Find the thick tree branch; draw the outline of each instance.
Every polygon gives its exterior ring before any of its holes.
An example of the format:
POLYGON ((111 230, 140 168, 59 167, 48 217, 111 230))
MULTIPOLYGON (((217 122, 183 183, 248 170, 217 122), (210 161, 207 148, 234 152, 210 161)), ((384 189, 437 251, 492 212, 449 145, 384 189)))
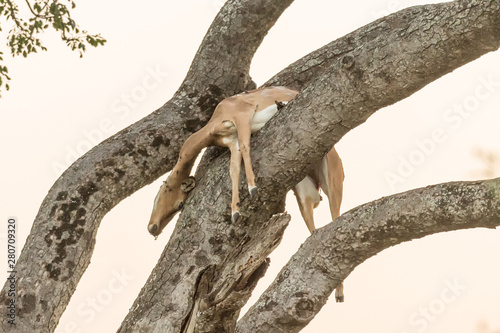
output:
MULTIPOLYGON (((250 201, 243 197, 243 219, 230 226, 228 206, 230 189, 227 174, 227 155, 217 158, 209 172, 203 168, 198 175, 201 184, 190 200, 192 204, 199 204, 198 211, 188 205, 163 256, 122 327, 122 331, 177 332, 185 325, 197 296, 203 296, 204 291, 214 296, 214 285, 224 285, 218 272, 245 238, 266 240, 267 229, 251 228, 283 210, 284 194, 305 172, 309 166, 305 161, 317 160, 350 129, 358 125, 379 108, 404 98, 438 77, 498 47, 500 22, 497 1, 476 0, 418 7, 376 22, 351 34, 352 39, 340 44, 352 46, 338 51, 329 65, 323 68, 311 60, 297 67, 304 73, 310 68, 315 74, 300 75, 301 82, 312 82, 319 73, 323 74, 284 112, 255 138, 252 146, 260 193, 250 201), (203 278, 210 268, 216 280, 203 278), (285 127, 280 132, 276 120, 285 127), (196 286, 206 284, 198 291, 196 286)), ((90 259, 98 226, 103 216, 124 198, 170 169, 185 138, 205 124, 218 100, 251 86, 248 71, 250 61, 263 36, 291 1, 261 0, 257 1, 230 1, 216 19, 200 48, 185 81, 172 100, 154 113, 102 143, 71 166, 54 185, 43 202, 16 268, 22 278, 18 282, 18 330, 52 332, 56 325, 90 259)), ((5 312, 5 287, 0 296, 0 309, 5 312)), ((9 326, 1 326, 0 331, 7 331, 9 326)))
MULTIPOLYGON (((488 52, 498 49, 500 42, 500 2, 488 0, 462 1, 410 8, 375 22, 350 34, 339 45, 352 45, 346 50, 338 50, 332 54, 342 55, 327 68, 303 90, 301 94, 252 139, 252 162, 256 172, 259 191, 256 197, 249 199, 243 190, 244 177, 242 177, 241 206, 242 217, 235 223, 230 223, 229 203, 231 190, 227 173, 229 161, 227 152, 218 157, 209 156, 205 158, 197 173, 198 185, 189 199, 161 258, 122 326, 119 332, 180 332, 192 323, 192 318, 203 317, 213 309, 201 309, 193 316, 193 310, 206 295, 217 295, 216 285, 224 285, 226 277, 220 273, 225 262, 241 249, 240 243, 246 238, 266 240, 267 229, 256 226, 282 210, 285 193, 302 178, 315 161, 319 160, 346 132, 362 123, 377 110, 412 94, 434 80, 488 52), (213 278, 206 275, 208 269, 213 278), (353 40, 360 42, 352 46, 353 40)), ((234 313, 227 313, 219 319, 233 321, 234 313)), ((194 323, 198 331, 207 331, 203 323, 194 323)), ((229 327, 227 323, 209 323, 218 327, 229 327)))
MULTIPOLYGON (((408 19, 422 14, 427 15, 430 20, 435 15, 440 15, 440 11, 438 5, 428 5, 409 8, 389 16, 381 18, 326 45, 312 52, 293 63, 266 82, 263 86, 283 85, 301 91, 321 74, 329 70, 332 66, 340 61, 342 57, 359 48, 363 48, 366 43, 375 39, 379 39, 381 35, 388 33, 390 29, 394 28, 401 32, 403 36, 413 32, 418 33, 420 28, 424 29, 424 26, 419 26, 423 21, 419 20, 411 24, 408 19), (402 28, 405 23, 408 30, 402 28), (406 15, 410 15, 410 17, 402 17, 406 15), (427 14, 420 12, 423 10, 427 14)), ((469 1, 464 1, 460 0, 454 2, 453 6, 460 6, 465 10, 454 10, 451 16, 457 15, 455 23, 462 25, 466 22, 460 23, 460 17, 467 16, 468 9, 475 6, 469 1)), ((405 53, 409 51, 401 48, 400 52, 405 53)), ((418 48, 418 38, 415 38, 416 45, 418 48)), ((494 26, 490 25, 489 29, 495 30, 494 26)), ((406 64, 402 64, 401 69, 404 70, 406 64)), ((480 25, 476 24, 476 28, 482 29, 480 25)), ((449 4, 444 4, 444 8, 448 8, 449 4)), ((490 4, 494 6, 495 0, 493 0, 490 4)), ((446 30, 439 32, 445 34, 446 30)), ((436 38, 444 37, 442 34, 436 38)), ((432 66, 431 62, 428 66, 432 66)), ((440 17, 434 17, 436 19, 440 17)))
POLYGON ((316 231, 306 241, 282 270, 276 279, 244 317, 238 322, 237 333, 246 333, 298 332, 308 324, 320 310, 338 284, 342 281, 359 265, 372 256, 391 246, 404 242, 440 232, 480 227, 493 228, 500 226, 500 178, 491 180, 471 182, 453 182, 426 187, 387 197, 362 205, 344 214, 334 222, 316 231))
POLYGON ((496 0, 476 0, 472 1, 459 1, 408 8, 374 22, 344 37, 336 45, 347 45, 356 40, 360 42, 347 50, 325 50, 324 54, 343 54, 340 58, 333 55, 330 67, 309 84, 286 109, 271 120, 268 125, 255 135, 253 142, 256 165, 256 169, 265 166, 265 171, 257 172, 261 178, 260 183, 273 184, 272 194, 287 190, 305 175, 308 165, 299 161, 316 161, 349 131, 362 123, 377 110, 406 98, 438 78, 500 47, 500 2, 496 0), (296 165, 303 169, 296 173, 291 170, 296 165), (271 137, 278 147, 267 144, 271 137), (289 166, 288 172, 283 172, 283 165, 289 166))
MULTIPOLYGON (((173 98, 157 111, 100 144, 74 163, 55 183, 42 203, 25 246, 15 268, 20 278, 17 282, 17 328, 2 321, 0 331, 37 332, 52 332, 55 327, 89 262, 94 246, 96 233, 103 216, 124 198, 153 181, 173 167, 182 144, 188 135, 198 130, 210 117, 216 104, 225 97, 254 86, 248 73, 252 57, 265 35, 292 0, 250 0, 246 1, 228 1, 214 21, 200 47, 185 80, 173 98)), ((0 311, 6 313, 6 291, 5 286, 0 296, 0 311)))
MULTIPOLYGON (((228 257, 218 270, 214 270, 209 273, 213 276, 207 277, 206 271, 201 279, 205 278, 211 291, 196 295, 195 299, 200 302, 200 306, 195 306, 190 316, 193 332, 229 332, 233 330, 241 308, 248 300, 259 279, 264 275, 269 264, 267 257, 279 244, 290 219, 288 214, 274 216, 257 228, 268 232, 266 239, 245 237, 239 247, 238 251, 234 251, 232 257, 228 257), (212 286, 210 281, 217 281, 212 286), (213 275, 218 273, 219 277, 213 275)), ((187 328, 185 332, 192 332, 187 328)))

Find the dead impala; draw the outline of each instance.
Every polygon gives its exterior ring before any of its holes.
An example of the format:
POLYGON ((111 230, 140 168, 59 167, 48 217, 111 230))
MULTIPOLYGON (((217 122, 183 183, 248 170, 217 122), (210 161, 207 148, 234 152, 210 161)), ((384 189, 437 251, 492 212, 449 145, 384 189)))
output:
MULTIPOLYGON (((155 199, 148 230, 153 236, 157 237, 169 222, 183 207, 190 192, 195 186, 195 178, 190 176, 195 160, 203 148, 214 145, 228 147, 231 153, 230 168, 230 176, 232 183, 231 217, 233 222, 239 218, 239 191, 238 187, 241 164, 243 158, 249 193, 252 197, 257 191, 250 156, 250 138, 251 134, 261 129, 273 115, 298 94, 298 92, 284 87, 267 87, 238 94, 228 98, 219 103, 214 112, 212 117, 204 127, 190 136, 181 148, 178 160, 171 173, 161 187, 155 199)), ((319 189, 323 189, 329 200, 332 221, 338 218, 342 196, 344 174, 341 159, 333 147, 307 176, 293 188, 303 218, 310 232, 315 231, 313 209, 317 207, 321 199, 319 189)), ((336 301, 342 301, 342 286, 338 287, 336 293, 336 301)))

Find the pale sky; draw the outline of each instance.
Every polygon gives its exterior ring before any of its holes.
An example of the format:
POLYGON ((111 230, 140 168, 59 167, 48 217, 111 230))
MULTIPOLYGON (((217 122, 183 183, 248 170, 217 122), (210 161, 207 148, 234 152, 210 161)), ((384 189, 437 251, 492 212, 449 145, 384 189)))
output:
MULTIPOLYGON (((0 100, 0 147, 2 154, 0 181, 1 219, 16 215, 20 224, 18 246, 23 245, 42 200, 63 169, 98 142, 149 114, 168 100, 182 80, 205 32, 223 0, 156 1, 78 1, 73 17, 85 29, 102 34, 108 41, 105 47, 89 50, 82 59, 67 49, 52 32, 46 35, 45 43, 50 51, 24 58, 9 59, 6 47, 2 47, 12 79, 11 88, 0 100)), ((406 100, 378 112, 365 123, 345 136, 336 147, 343 160, 346 177, 342 212, 374 199, 415 188, 448 181, 477 179, 484 166, 472 153, 478 149, 499 152, 500 130, 500 51, 485 56, 426 87, 406 100)), ((498 264, 500 249, 500 230, 481 230, 477 229, 436 235, 390 248, 360 265, 345 281, 345 303, 336 304, 332 298, 304 332, 376 332, 405 333, 472 332, 497 333, 500 329, 500 268, 498 264)), ((148 234, 146 226, 162 178, 132 195, 107 214, 100 227, 92 260, 57 328, 56 333, 115 332, 157 262, 173 228, 173 221, 156 241, 148 234)), ((254 58, 251 74, 259 85, 291 62, 332 40, 395 10, 430 1, 380 0, 337 1, 319 0, 296 0, 271 31, 254 58)), ((291 194, 286 206, 293 218, 281 244, 271 257, 271 267, 255 291, 255 298, 264 289, 309 234, 291 194)), ((327 204, 323 203, 316 211, 316 226, 330 222, 327 204)), ((4 249, 6 227, 0 233, 4 249)))

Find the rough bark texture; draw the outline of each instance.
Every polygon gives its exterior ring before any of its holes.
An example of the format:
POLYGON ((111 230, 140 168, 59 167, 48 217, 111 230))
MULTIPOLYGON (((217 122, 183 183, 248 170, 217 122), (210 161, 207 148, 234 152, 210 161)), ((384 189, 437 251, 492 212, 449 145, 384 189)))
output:
POLYGON ((282 270, 274 282, 238 323, 236 333, 249 333, 298 332, 308 324, 320 310, 338 284, 342 281, 359 265, 367 259, 387 248, 403 242, 440 232, 480 227, 493 228, 500 226, 500 177, 494 180, 470 182, 455 182, 426 187, 387 197, 365 204, 345 213, 333 223, 317 230, 301 247, 282 270))
MULTIPOLYGON (((408 9, 376 22, 345 37, 361 42, 347 52, 338 50, 332 54, 343 54, 302 90, 301 94, 252 139, 252 164, 256 171, 259 194, 250 200, 244 190, 244 178, 241 183, 241 218, 235 223, 229 223, 230 184, 227 172, 229 161, 227 152, 218 157, 206 157, 196 175, 198 183, 178 221, 170 240, 160 260, 121 327, 119 332, 178 332, 205 331, 204 322, 193 323, 208 310, 195 307, 209 293, 220 299, 216 286, 225 284, 225 276, 216 273, 206 277, 207 268, 213 267, 220 272, 223 263, 240 251, 242 239, 259 237, 264 241, 267 229, 257 227, 274 214, 283 210, 284 195, 326 151, 349 130, 362 123, 375 111, 410 95, 430 82, 489 51, 499 48, 499 2, 475 1, 466 6, 461 2, 425 6, 408 9)), ((223 332, 231 325, 222 323, 212 324, 223 332)), ((224 320, 232 320, 235 314, 227 313, 224 320)))
MULTIPOLYGON (((200 301, 200 306, 191 312, 196 315, 192 328, 199 332, 224 332, 233 331, 240 310, 247 301, 260 278, 264 275, 269 265, 268 255, 279 245, 282 236, 290 220, 290 216, 286 214, 274 216, 262 225, 256 228, 266 230, 267 234, 265 238, 257 237, 244 237, 242 241, 238 246, 238 251, 233 251, 233 256, 228 258, 220 267, 214 267, 213 271, 202 276, 206 282, 206 286, 211 288, 203 293, 196 295, 195 300, 200 301), (213 287, 211 281, 216 281, 213 287)), ((189 327, 185 331, 190 332, 189 327)))
MULTIPOLYGON (((94 247, 96 233, 103 216, 123 199, 153 181, 173 167, 182 144, 187 137, 205 124, 220 100, 235 93, 255 86, 248 73, 252 57, 267 32, 292 0, 251 0, 247 1, 229 1, 215 19, 200 47, 185 80, 173 98, 158 110, 100 144, 74 163, 55 183, 44 200, 36 217, 32 229, 16 266, 18 281, 17 318, 18 325, 13 327, 2 320, 0 331, 23 332, 52 332, 56 326, 90 260, 94 247), (260 24, 252 24, 258 19, 260 24)), ((6 314, 5 286, 0 296, 0 311, 6 314)))
MULTIPOLYGON (((301 94, 252 139, 252 160, 259 188, 258 195, 250 200, 243 189, 245 178, 241 176, 241 218, 234 224, 229 222, 230 183, 228 175, 228 154, 214 149, 204 159, 197 173, 198 185, 189 199, 164 252, 121 327, 119 332, 230 332, 234 330, 238 310, 265 269, 267 253, 276 245, 286 224, 286 218, 274 215, 284 210, 284 194, 349 130, 364 122, 375 111, 410 95, 432 81, 500 46, 500 0, 471 0, 410 8, 374 22, 332 43, 291 65, 269 82, 301 89, 301 94), (233 306, 230 301, 238 297, 239 291, 243 301, 233 306), (240 272, 235 260, 246 268, 240 272)), ((22 278, 18 283, 18 332, 52 332, 89 262, 99 224, 103 216, 124 198, 172 168, 183 140, 206 122, 218 101, 224 97, 252 86, 248 70, 252 56, 268 30, 291 1, 275 0, 228 1, 214 21, 197 54, 185 81, 171 100, 156 112, 105 141, 72 165, 54 185, 43 202, 16 268, 22 278)), ((5 287, 1 294, 0 311, 5 312, 5 287)), ((382 242, 386 235, 380 231, 378 241, 382 242)), ((342 267, 340 274, 348 274, 349 270, 342 267)), ((8 326, 1 326, 0 330, 7 331, 8 326)))

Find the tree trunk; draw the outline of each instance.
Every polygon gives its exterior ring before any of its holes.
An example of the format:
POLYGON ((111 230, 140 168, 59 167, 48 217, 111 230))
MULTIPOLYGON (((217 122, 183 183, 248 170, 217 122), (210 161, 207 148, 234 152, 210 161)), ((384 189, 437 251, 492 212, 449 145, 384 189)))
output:
MULTIPOLYGON (((227 277, 212 271, 222 272, 226 261, 240 251, 245 238, 259 237, 263 240, 268 233, 262 226, 272 215, 282 211, 284 194, 304 176, 314 161, 318 160, 349 130, 364 122, 375 111, 410 95, 430 82, 487 52, 498 49, 500 35, 498 30, 499 2, 477 1, 464 7, 464 1, 411 8, 377 21, 343 38, 354 42, 339 42, 340 45, 351 45, 348 50, 335 50, 329 67, 323 70, 302 90, 300 95, 253 137, 251 146, 253 167, 256 171, 259 194, 250 200, 242 189, 241 218, 237 223, 229 223, 230 184, 227 175, 228 153, 216 158, 208 158, 199 168, 197 174, 198 184, 179 219, 169 242, 158 264, 118 332, 174 332, 209 331, 215 327, 222 332, 232 330, 225 320, 233 320, 239 309, 237 305, 230 313, 224 304, 225 317, 219 323, 200 321, 194 330, 190 330, 193 320, 208 317, 207 313, 216 312, 219 303, 209 301, 214 298, 226 303, 223 296, 216 294, 227 282, 227 277), (207 309, 196 307, 200 303, 206 304, 207 309)), ((267 255, 263 253, 257 260, 264 261, 267 255)))
MULTIPOLYGON (((230 1, 216 18, 203 41, 184 82, 170 101, 147 117, 123 130, 100 144, 75 162, 54 184, 44 200, 36 217, 31 231, 15 268, 19 277, 17 284, 17 326, 13 327, 2 320, 0 331, 31 332, 52 332, 56 326, 90 260, 94 247, 97 230, 104 215, 125 198, 171 169, 176 162, 178 153, 185 139, 208 121, 216 105, 224 98, 242 90, 255 87, 248 74, 251 59, 267 32, 292 1, 274 0, 249 1, 230 1), (258 18, 261 24, 255 27, 252 23, 258 18)), ((6 287, 0 295, 0 310, 6 313, 6 287)))
MULTIPOLYGON (((266 85, 286 85, 300 90, 301 94, 251 139, 252 163, 257 176, 258 194, 251 199, 241 190, 241 218, 235 223, 230 222, 230 183, 228 175, 228 152, 212 148, 202 161, 196 175, 197 184, 157 265, 118 332, 234 332, 240 309, 265 271, 267 256, 278 243, 288 222, 288 216, 283 214, 285 193, 347 132, 362 123, 377 110, 407 97, 434 80, 500 46, 500 0, 461 1, 409 8, 374 22, 304 57, 271 79, 266 85)), ((157 111, 102 143, 73 164, 52 187, 42 204, 16 268, 18 272, 18 326, 14 329, 5 323, 0 327, 3 332, 52 332, 56 325, 90 260, 99 223, 109 210, 126 197, 172 168, 184 139, 206 123, 216 104, 224 97, 253 86, 248 71, 252 57, 266 33, 291 2, 280 0, 247 0, 227 2, 210 28, 183 83, 173 98, 157 111)), ((407 233, 397 231, 411 222, 403 218, 401 224, 388 223, 387 216, 375 214, 373 224, 364 225, 356 211, 341 219, 339 227, 329 226, 309 239, 310 246, 322 249, 323 236, 333 238, 342 256, 331 256, 326 253, 319 260, 330 260, 328 272, 332 274, 328 287, 320 286, 308 296, 297 296, 305 289, 298 282, 290 294, 280 293, 272 310, 274 320, 285 317, 292 333, 305 326, 317 311, 327 295, 356 265, 386 246, 449 228, 464 228, 472 225, 454 219, 463 207, 457 206, 456 215, 440 221, 439 213, 445 211, 446 201, 441 200, 434 221, 430 216, 428 229, 411 228, 407 233), (363 252, 353 252, 346 234, 366 226, 369 230, 358 230, 376 239, 373 244, 358 243, 363 252), (431 227, 437 222, 444 223, 444 227, 431 227), (338 259, 350 259, 347 264, 338 259)), ((491 185, 498 199, 498 180, 487 183, 443 185, 428 191, 445 197, 466 199, 480 208, 485 201, 498 204, 484 189, 491 185)), ((498 226, 498 210, 481 210, 470 214, 474 226, 498 226), (477 220, 481 214, 484 224, 477 220)), ((263 321, 262 300, 237 326, 240 332, 250 329, 273 332, 263 326, 251 327, 248 321, 263 321)), ((1 308, 6 314, 5 286, 1 294, 1 308)), ((366 207, 386 207, 390 202, 376 202, 366 207)), ((404 194, 394 200, 411 200, 413 196, 404 194)), ((275 282, 279 291, 288 280, 275 282)), ((300 258, 310 250, 300 250, 295 258, 300 258)), ((308 258, 298 266, 309 264, 308 258)))

